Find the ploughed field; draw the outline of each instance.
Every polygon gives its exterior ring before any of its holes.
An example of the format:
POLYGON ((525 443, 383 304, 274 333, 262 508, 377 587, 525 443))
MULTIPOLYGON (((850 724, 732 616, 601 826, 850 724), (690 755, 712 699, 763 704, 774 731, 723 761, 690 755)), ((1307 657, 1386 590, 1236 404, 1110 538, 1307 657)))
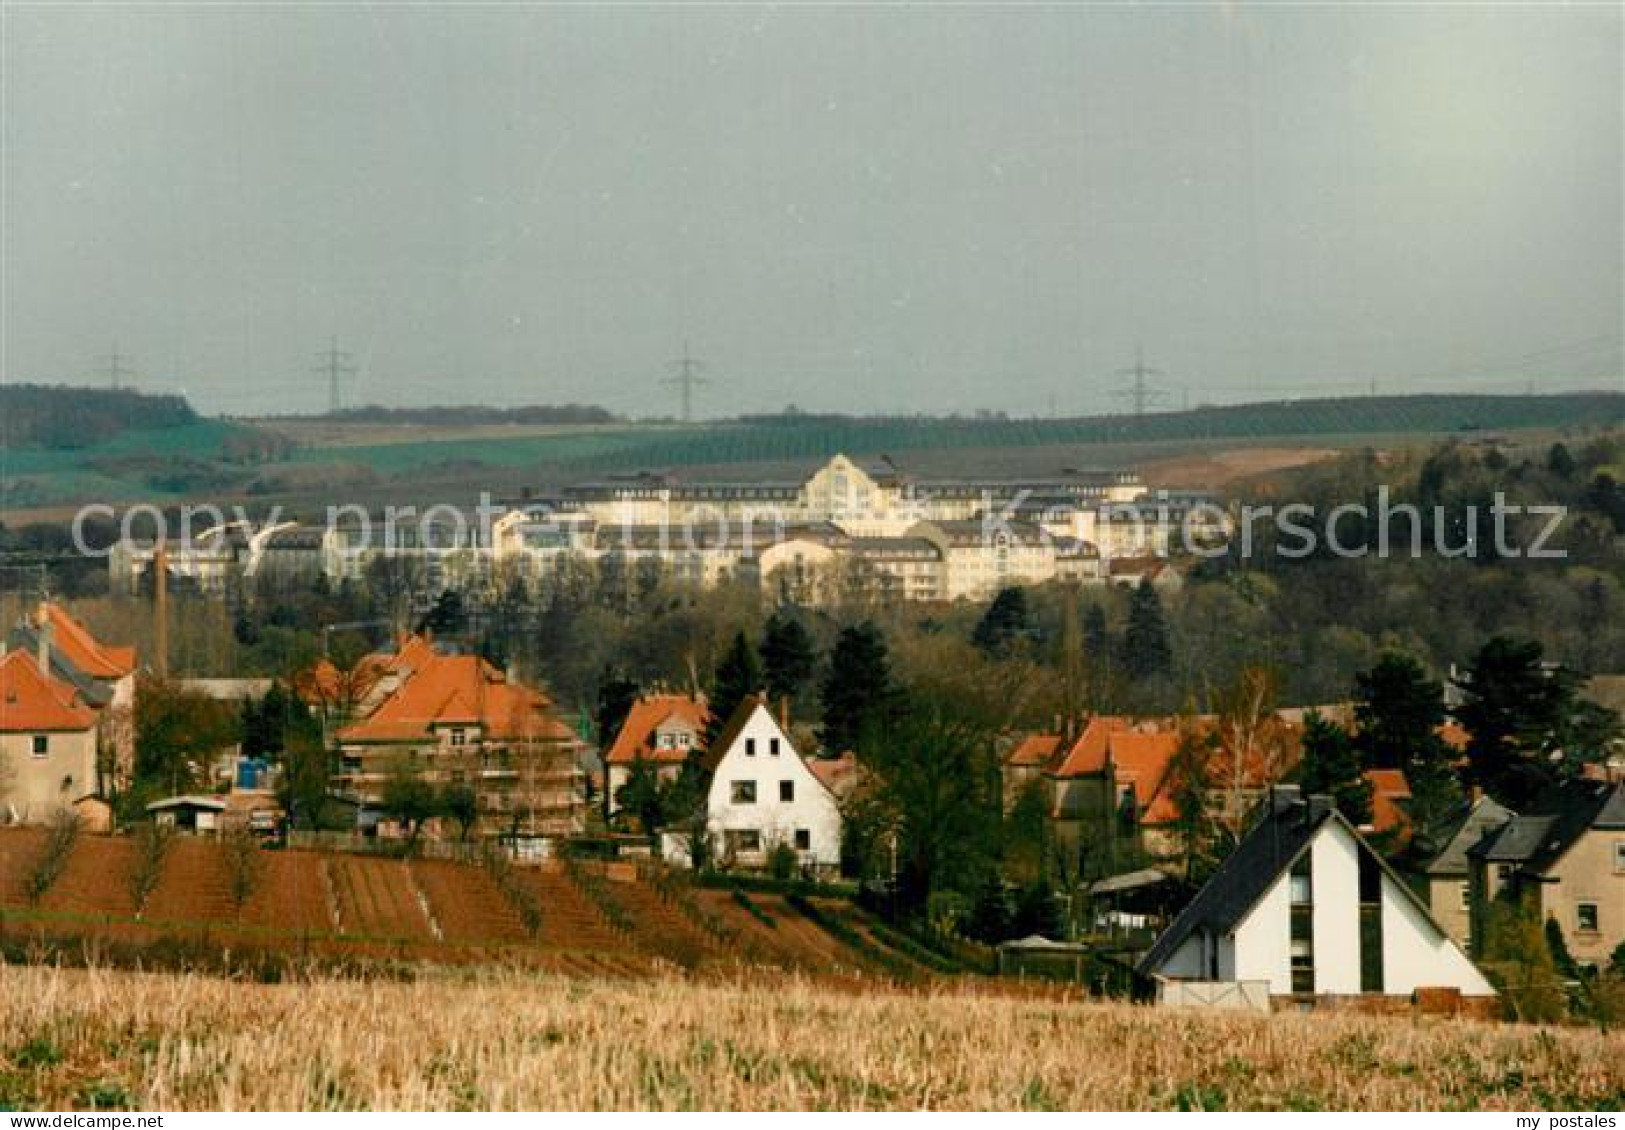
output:
POLYGON ((1625 1042, 1616 1034, 1436 1019, 1409 1021, 1342 1014, 1252 1016, 982 995, 946 981, 927 991, 865 991, 795 975, 643 980, 562 976, 504 966, 424 966, 412 980, 319 977, 277 985, 191 975, 24 965, 0 966, 0 1107, 182 1109, 617 1109, 630 1108, 1317 1109, 1618 1110, 1625 1102, 1625 1042))
POLYGON ((103 953, 115 959, 172 953, 254 955, 441 963, 463 965, 498 963, 589 976, 649 975, 665 969, 712 972, 764 966, 824 977, 923 980, 938 971, 888 943, 880 926, 843 902, 689 888, 680 882, 650 882, 628 869, 561 865, 513 866, 502 880, 481 865, 297 850, 256 852, 247 869, 236 866, 225 844, 179 835, 166 844, 153 877, 138 841, 130 837, 77 836, 43 892, 34 888, 50 839, 42 829, 0 829, 0 940, 14 956, 33 942, 108 944, 103 953))

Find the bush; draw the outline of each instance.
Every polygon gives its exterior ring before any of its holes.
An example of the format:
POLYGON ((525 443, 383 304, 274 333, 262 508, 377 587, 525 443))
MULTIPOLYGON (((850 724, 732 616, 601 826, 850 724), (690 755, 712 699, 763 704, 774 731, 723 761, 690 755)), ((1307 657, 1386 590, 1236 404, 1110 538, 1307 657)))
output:
POLYGON ((788 880, 795 876, 799 866, 799 858, 793 847, 785 841, 779 841, 770 851, 767 862, 769 875, 780 881, 788 880))
POLYGON ((173 837, 172 830, 150 822, 141 826, 136 835, 138 854, 135 866, 130 876, 130 892, 138 917, 143 910, 148 899, 157 886, 161 876, 163 860, 173 837))
POLYGON ((76 814, 69 810, 62 810, 52 821, 42 855, 36 862, 27 882, 27 890, 30 903, 37 903, 53 885, 65 867, 79 833, 79 822, 76 814))

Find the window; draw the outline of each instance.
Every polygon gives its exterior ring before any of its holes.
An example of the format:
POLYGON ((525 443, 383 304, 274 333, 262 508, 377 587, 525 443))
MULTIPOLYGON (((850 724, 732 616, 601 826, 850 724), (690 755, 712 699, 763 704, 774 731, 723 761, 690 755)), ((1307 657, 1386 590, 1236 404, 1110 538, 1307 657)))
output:
POLYGON ((679 748, 687 749, 691 747, 692 743, 692 735, 686 732, 681 732, 676 737, 676 743, 679 748))
POLYGON ((1310 854, 1307 850, 1293 865, 1289 878, 1290 908, 1289 936, 1291 991, 1296 994, 1314 993, 1315 987, 1311 861, 1310 854))
POLYGON ((756 752, 756 738, 747 738, 745 751, 747 756, 755 756, 756 752))
POLYGON ((1470 885, 1466 882, 1459 883, 1460 909, 1465 912, 1471 910, 1471 894, 1470 885))
POLYGON ((1512 865, 1508 863, 1499 863, 1496 867, 1496 874, 1499 881, 1506 884, 1512 877, 1513 872, 1512 865))
POLYGON ((779 800, 782 802, 793 802, 795 798, 794 782, 789 780, 784 780, 779 782, 779 800))
POLYGON ((1305 853, 1293 866, 1290 878, 1290 903, 1294 906, 1304 906, 1312 903, 1312 890, 1309 855, 1305 853))
POLYGON ((46 757, 49 753, 49 736, 41 734, 33 736, 31 750, 33 757, 46 757))
POLYGON ((811 851, 810 833, 810 829, 796 829, 794 833, 794 846, 797 851, 811 851))
POLYGON ((1599 909, 1597 903, 1580 903, 1577 907, 1577 927, 1580 932, 1594 933, 1599 931, 1599 909))
POLYGON ((769 751, 772 756, 778 756, 780 753, 780 739, 776 737, 769 739, 769 751))
POLYGON ((465 730, 460 728, 453 728, 450 733, 450 744, 455 747, 465 746, 467 743, 467 735, 465 730))
POLYGON ((1614 869, 1616 873, 1625 873, 1625 841, 1615 842, 1614 849, 1614 869))
POLYGON ((731 785, 730 795, 732 804, 754 804, 756 800, 756 781, 733 781, 731 785))
POLYGON ((728 849, 732 852, 759 852, 761 847, 760 832, 755 829, 729 829, 725 834, 725 842, 728 849))

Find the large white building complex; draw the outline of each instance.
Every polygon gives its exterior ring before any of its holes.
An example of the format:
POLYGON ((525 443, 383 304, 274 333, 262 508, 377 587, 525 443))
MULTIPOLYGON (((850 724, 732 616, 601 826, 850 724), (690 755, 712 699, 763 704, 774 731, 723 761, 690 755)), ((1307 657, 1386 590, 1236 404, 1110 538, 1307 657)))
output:
MULTIPOLYGON (((1209 497, 1189 492, 1152 491, 1132 472, 1068 469, 1046 479, 932 479, 909 477, 888 460, 864 464, 839 453, 798 481, 689 482, 668 474, 644 472, 520 497, 467 515, 446 506, 396 517, 343 512, 322 525, 290 523, 232 537, 204 535, 209 568, 220 571, 223 548, 240 549, 232 565, 247 580, 262 574, 287 579, 359 579, 379 555, 403 556, 420 564, 431 591, 472 584, 503 572, 534 579, 575 564, 631 569, 653 564, 673 578, 707 587, 729 582, 751 583, 805 603, 821 604, 856 589, 907 601, 986 599, 1002 587, 1052 581, 1103 582, 1115 572, 1112 563, 1167 556, 1223 538, 1226 515, 1209 497)), ((113 557, 114 586, 133 589, 152 554, 128 545, 113 557)), ((194 565, 183 546, 168 551, 171 569, 182 573, 194 565)))

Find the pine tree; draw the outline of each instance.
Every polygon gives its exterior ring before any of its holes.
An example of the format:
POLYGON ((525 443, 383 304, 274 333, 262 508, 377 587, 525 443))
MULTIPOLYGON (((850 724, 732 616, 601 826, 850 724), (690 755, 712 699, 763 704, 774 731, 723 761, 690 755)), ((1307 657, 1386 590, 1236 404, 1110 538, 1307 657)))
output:
POLYGON ((1354 698, 1357 729, 1353 741, 1364 767, 1403 769, 1411 794, 1410 811, 1417 849, 1427 850, 1430 834, 1462 805, 1462 793, 1452 764, 1453 754, 1438 732, 1446 716, 1441 682, 1429 678, 1413 656, 1388 651, 1370 670, 1356 674, 1354 698))
POLYGON ((1344 817, 1357 826, 1371 821, 1373 788, 1362 772, 1359 754, 1346 730, 1316 711, 1311 711, 1305 721, 1300 782, 1305 794, 1322 794, 1331 796, 1344 817))
POLYGON ((1438 740, 1438 731, 1445 717, 1442 682, 1428 678, 1420 664, 1411 656, 1396 652, 1383 653, 1372 668, 1355 676, 1355 716, 1358 732, 1356 745, 1368 768, 1409 768, 1410 760, 1424 747, 1438 740))
POLYGON ((1009 586, 1000 589, 974 630, 971 641, 980 649, 991 655, 1007 653, 1016 643, 1032 634, 1033 624, 1025 590, 1017 586, 1009 586))
POLYGON ((774 612, 766 624, 761 649, 766 688, 775 701, 797 698, 816 671, 817 656, 812 637, 795 614, 784 608, 774 612))
POLYGON ((881 630, 872 622, 866 622, 842 630, 831 653, 822 684, 822 728, 819 736, 826 749, 833 752, 861 749, 885 724, 893 712, 897 695, 893 685, 888 651, 881 630))
POLYGON ((708 746, 716 739, 736 709, 747 696, 759 693, 764 685, 760 659, 742 630, 735 635, 729 648, 714 671, 709 701, 710 714, 706 737, 708 746))
POLYGON ((1482 646, 1459 684, 1465 698, 1457 716, 1469 733, 1468 770, 1472 781, 1515 810, 1524 810, 1556 777, 1544 754, 1562 737, 1572 715, 1578 684, 1571 672, 1546 667, 1540 643, 1497 635, 1482 646))
POLYGON ((1123 666, 1130 678, 1142 681, 1170 671, 1172 660, 1165 619, 1160 599, 1149 578, 1144 576, 1135 589, 1131 600, 1128 620, 1123 640, 1123 666))
POLYGON ((1101 603, 1092 603, 1084 615, 1084 646, 1090 662, 1099 663, 1108 660, 1111 654, 1111 640, 1105 611, 1101 603))

